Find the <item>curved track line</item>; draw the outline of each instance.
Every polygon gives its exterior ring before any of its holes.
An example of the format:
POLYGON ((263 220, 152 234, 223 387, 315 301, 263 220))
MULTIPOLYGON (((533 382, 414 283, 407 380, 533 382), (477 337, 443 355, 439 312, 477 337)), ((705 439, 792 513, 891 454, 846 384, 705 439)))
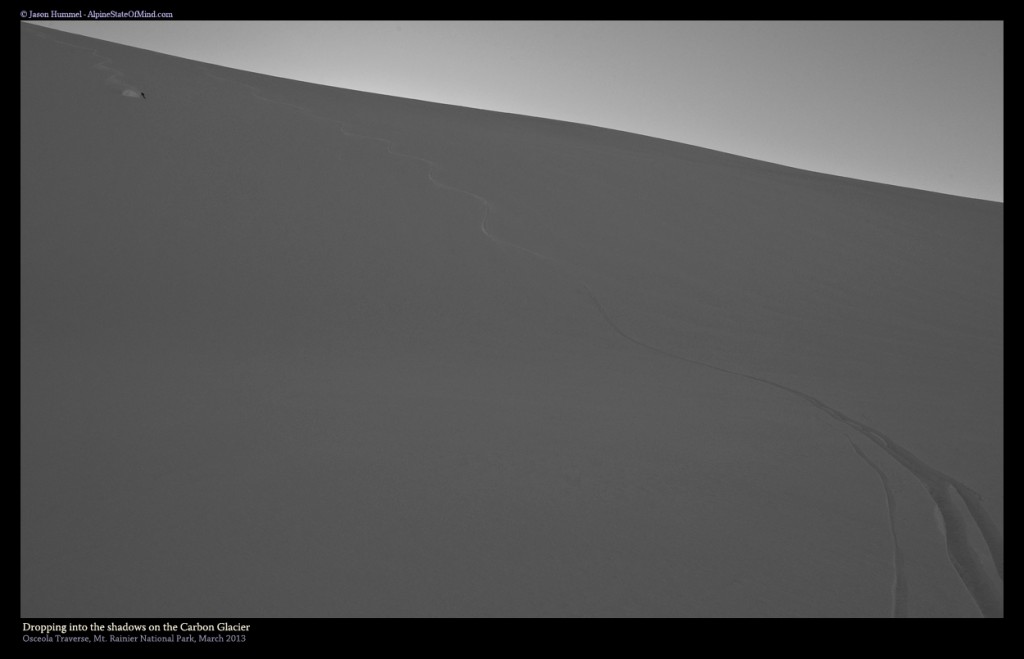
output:
POLYGON ((892 599, 892 618, 908 618, 908 587, 904 571, 904 557, 902 549, 899 544, 894 513, 896 505, 895 498, 892 488, 884 471, 869 458, 853 441, 844 431, 848 442, 857 454, 876 474, 882 483, 886 499, 887 514, 893 557, 893 582, 891 591, 892 599))
POLYGON ((628 334, 612 320, 604 306, 584 282, 592 301, 610 326, 624 338, 638 345, 672 358, 757 382, 785 391, 798 397, 875 443, 911 473, 924 487, 935 503, 949 532, 946 536, 947 552, 951 563, 982 613, 987 617, 1001 617, 1003 605, 997 586, 987 575, 983 562, 965 542, 959 542, 965 537, 966 525, 973 521, 983 535, 1001 581, 1002 577, 1002 541, 1000 532, 981 504, 981 496, 955 479, 929 466, 882 432, 852 418, 817 398, 804 392, 771 380, 682 356, 647 343, 628 334), (949 494, 951 488, 962 496, 969 514, 969 520, 960 514, 949 494))

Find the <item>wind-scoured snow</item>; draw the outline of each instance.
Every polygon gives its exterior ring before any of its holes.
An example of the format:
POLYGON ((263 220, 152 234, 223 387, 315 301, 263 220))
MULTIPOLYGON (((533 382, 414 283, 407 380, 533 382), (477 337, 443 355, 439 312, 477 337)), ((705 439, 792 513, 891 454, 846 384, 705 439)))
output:
POLYGON ((22 395, 21 492, 22 616, 804 616, 953 617, 1002 615, 1002 205, 812 173, 661 140, 575 124, 329 88, 237 71, 26 25, 22 26, 22 395))

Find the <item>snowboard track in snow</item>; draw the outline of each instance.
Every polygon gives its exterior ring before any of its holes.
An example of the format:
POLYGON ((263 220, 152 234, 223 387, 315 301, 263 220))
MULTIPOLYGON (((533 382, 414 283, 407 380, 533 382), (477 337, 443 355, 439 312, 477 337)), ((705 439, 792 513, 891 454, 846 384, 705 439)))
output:
POLYGON ((891 593, 893 618, 908 618, 908 587, 905 572, 905 564, 904 555, 898 539, 895 516, 896 502, 892 488, 888 478, 882 469, 860 449, 844 430, 844 432, 850 445, 860 458, 866 464, 874 471, 881 481, 885 494, 890 535, 893 557, 893 580, 891 593))

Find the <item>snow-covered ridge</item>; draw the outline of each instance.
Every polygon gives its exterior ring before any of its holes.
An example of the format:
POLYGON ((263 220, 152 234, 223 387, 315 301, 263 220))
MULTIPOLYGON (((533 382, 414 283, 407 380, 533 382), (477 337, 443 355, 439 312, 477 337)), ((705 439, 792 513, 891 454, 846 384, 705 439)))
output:
POLYGON ((613 131, 326 88, 215 67, 24 25, 22 39, 23 615, 204 615, 347 615, 699 615, 1000 616, 1002 611, 1002 205, 815 174, 613 131), (145 91, 147 103, 129 103, 119 94, 145 91), (92 585, 110 584, 99 605, 92 585))

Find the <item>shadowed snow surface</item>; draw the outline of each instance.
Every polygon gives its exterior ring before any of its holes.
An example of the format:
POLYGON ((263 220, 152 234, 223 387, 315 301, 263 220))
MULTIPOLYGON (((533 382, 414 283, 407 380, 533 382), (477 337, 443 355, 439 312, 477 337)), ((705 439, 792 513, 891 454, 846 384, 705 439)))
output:
POLYGON ((811 173, 670 142, 587 126, 336 89, 232 70, 22 24, 21 42, 21 616, 1002 616, 1003 205, 811 173))

